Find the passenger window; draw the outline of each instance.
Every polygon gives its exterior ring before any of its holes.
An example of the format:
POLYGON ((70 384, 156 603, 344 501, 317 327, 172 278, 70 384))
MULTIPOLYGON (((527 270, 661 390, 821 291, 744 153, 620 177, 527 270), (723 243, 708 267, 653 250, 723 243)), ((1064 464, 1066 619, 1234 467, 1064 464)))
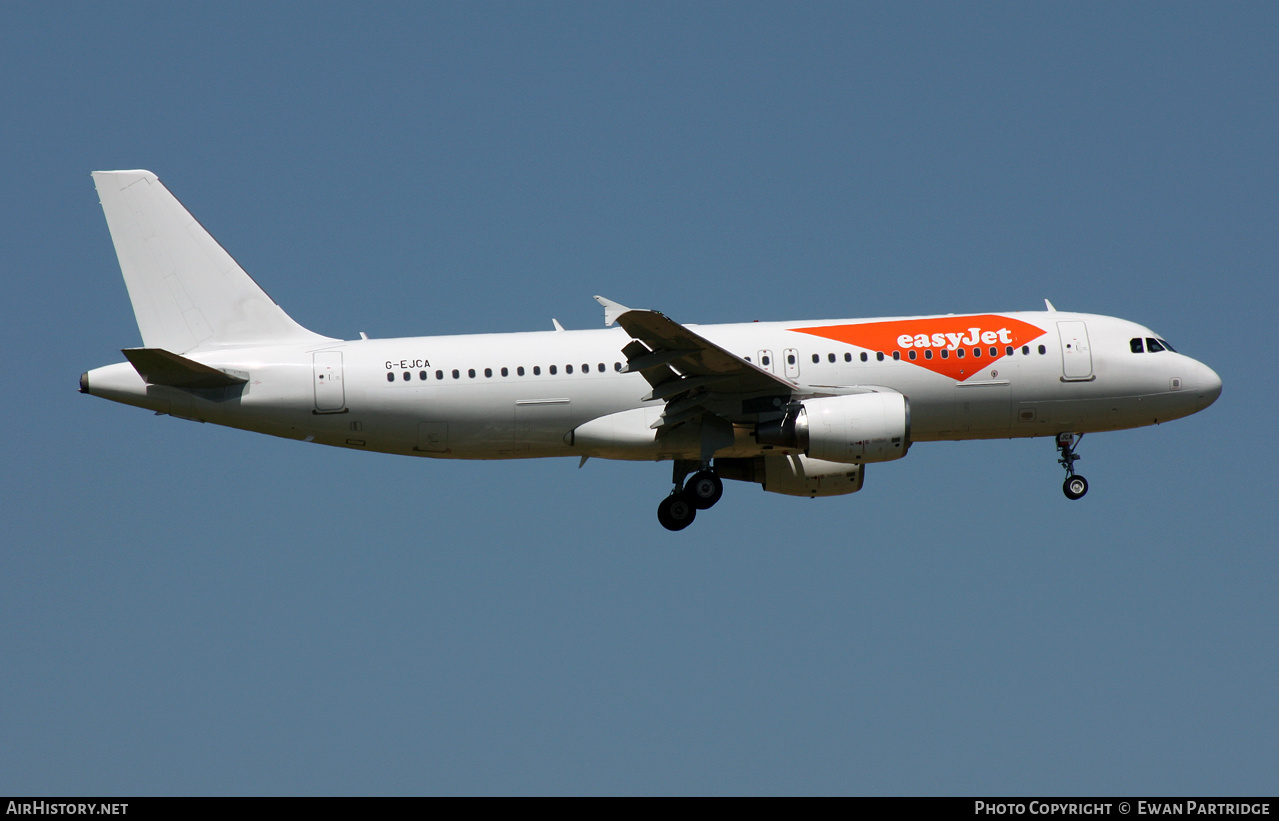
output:
POLYGON ((468 377, 472 379, 476 377, 476 373, 475 369, 468 369, 468 377))
POLYGON ((622 366, 620 362, 615 362, 614 365, 614 370, 620 373, 622 366))
POLYGON ((1006 349, 1006 355, 1008 356, 1012 356, 1014 352, 1014 348, 1011 346, 1007 346, 1006 349))
POLYGON ((1028 344, 1027 346, 1023 346, 1021 350, 1023 355, 1029 355, 1030 351, 1028 344))
POLYGON ((761 357, 761 362, 763 366, 768 366, 770 363, 770 357, 766 356, 761 357))
POLYGON ((395 381, 395 377, 393 373, 389 372, 387 374, 387 381, 392 383, 395 381))
POLYGON ((533 369, 533 374, 536 375, 540 375, 541 371, 540 366, 534 366, 533 369))
POLYGON ((557 366, 551 365, 548 370, 550 375, 557 375, 557 366))
POLYGON ((828 360, 831 364, 832 363, 836 362, 836 357, 834 353, 829 353, 828 356, 828 360))
POLYGON ((491 368, 485 368, 484 370, 484 374, 486 378, 491 378, 493 373, 491 368))
POLYGON ((1044 345, 1040 345, 1039 344, 1038 349, 1039 354, 1043 355, 1046 354, 1046 348, 1044 345))
POLYGON ((876 354, 877 360, 882 362, 884 359, 884 355, 882 351, 880 352, 876 352, 876 354))
MULTIPOLYGON (((901 356, 899 351, 893 351, 893 359, 896 361, 900 361, 901 356)), ((866 356, 863 354, 863 358, 866 356)))
POLYGON ((456 380, 460 378, 460 374, 459 370, 455 369, 453 370, 452 371, 452 378, 456 380))
POLYGON ((948 359, 949 357, 949 352, 946 348, 941 351, 941 358, 944 359, 948 359))
POLYGON ((436 380, 440 380, 444 379, 444 374, 442 370, 437 370, 436 373, 436 380))
POLYGON ((607 372, 606 371, 606 367, 604 363, 598 363, 598 372, 603 373, 607 372))
POLYGON ((404 371, 402 375, 403 380, 406 381, 410 381, 411 377, 411 375, 408 371, 404 371))
POLYGON ((913 361, 917 358, 917 352, 913 349, 908 352, 909 359, 913 361))
POLYGON ((972 351, 972 356, 975 358, 979 358, 983 355, 980 348, 974 348, 972 351))
POLYGON ((932 360, 932 349, 926 349, 924 355, 926 360, 932 360))
POLYGON ((1147 351, 1152 353, 1161 352, 1165 349, 1155 338, 1147 338, 1146 341, 1147 351))
POLYGON ((507 377, 509 374, 508 368, 506 367, 502 367, 500 372, 502 377, 507 377))
POLYGON ((965 357, 965 349, 959 347, 956 352, 957 358, 961 358, 961 359, 965 357))
MULTIPOLYGON (((868 361, 868 355, 865 351, 860 354, 860 359, 863 363, 868 361)), ((899 358, 899 356, 895 351, 895 358, 899 358)))
MULTIPOLYGON (((852 355, 849 351, 844 354, 844 362, 852 362, 852 355)), ((866 354, 861 355, 864 357, 866 354)))
POLYGON ((423 381, 427 380, 428 376, 428 372, 424 370, 419 372, 419 379, 423 381))
POLYGON ((573 372, 573 367, 571 364, 567 365, 566 366, 566 374, 572 374, 573 372))
POLYGON ((525 375, 525 370, 523 366, 518 366, 516 371, 517 375, 521 377, 525 375))
POLYGON ((996 347, 992 347, 989 349, 989 353, 992 358, 998 358, 998 350, 996 347))

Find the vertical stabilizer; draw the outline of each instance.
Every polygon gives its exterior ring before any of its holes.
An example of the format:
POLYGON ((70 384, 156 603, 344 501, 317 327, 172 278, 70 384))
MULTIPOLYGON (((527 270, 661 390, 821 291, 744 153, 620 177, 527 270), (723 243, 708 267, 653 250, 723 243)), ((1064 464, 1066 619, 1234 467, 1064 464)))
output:
POLYGON ((296 323, 263 291, 150 171, 141 170, 93 172, 93 176, 145 347, 177 353, 221 348, 336 341, 311 332, 296 323))

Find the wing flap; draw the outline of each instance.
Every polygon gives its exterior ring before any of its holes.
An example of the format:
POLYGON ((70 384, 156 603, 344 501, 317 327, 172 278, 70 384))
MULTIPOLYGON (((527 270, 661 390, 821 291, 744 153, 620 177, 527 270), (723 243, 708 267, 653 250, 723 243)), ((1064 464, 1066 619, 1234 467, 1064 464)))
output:
POLYGON ((769 410, 778 407, 777 397, 791 397, 800 387, 775 375, 730 352, 656 311, 629 309, 601 299, 611 316, 633 339, 621 349, 627 361, 624 371, 640 373, 653 388, 643 399, 647 401, 663 400, 663 412, 651 425, 659 437, 686 423, 700 424, 705 459, 709 460, 716 449, 732 443, 732 422, 750 422, 757 412, 745 411, 748 404, 764 400, 769 410))
MULTIPOLYGON (((703 378, 714 380, 714 392, 718 394, 790 394, 798 388, 796 384, 775 375, 727 351, 657 311, 632 309, 621 314, 615 319, 634 339, 642 342, 647 351, 633 356, 625 349, 628 359, 627 370, 639 370, 648 377, 652 369, 667 367, 670 377, 689 384, 688 389, 710 385, 703 378)), ((656 380, 649 378, 657 394, 667 398, 678 395, 679 391, 672 392, 669 377, 656 380)))

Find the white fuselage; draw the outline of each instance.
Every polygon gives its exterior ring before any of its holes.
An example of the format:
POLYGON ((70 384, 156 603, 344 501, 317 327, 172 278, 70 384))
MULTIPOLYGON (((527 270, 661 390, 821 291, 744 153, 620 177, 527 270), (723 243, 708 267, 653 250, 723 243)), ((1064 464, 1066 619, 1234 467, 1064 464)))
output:
POLYGON ((658 506, 658 519, 667 530, 680 531, 721 498, 724 479, 757 483, 767 492, 808 497, 852 494, 863 486, 865 464, 901 459, 916 441, 1055 436, 1068 499, 1085 495, 1088 481, 1073 471, 1079 434, 1159 423, 1199 411, 1218 398, 1222 382, 1210 368, 1177 353, 1147 328, 1117 318, 1057 312, 1007 313, 686 326, 654 310, 632 309, 599 295, 605 329, 372 340, 341 341, 301 327, 276 304, 149 170, 94 171, 94 180, 144 345, 122 351, 128 362, 91 371, 81 376, 81 391, 175 416, 340 447, 437 458, 498 459, 563 456, 672 461, 672 491, 658 506))
MULTIPOLYGON (((652 388, 640 374, 624 372, 627 332, 610 329, 363 340, 226 349, 188 354, 190 359, 249 378, 243 387, 194 390, 147 384, 128 362, 88 372, 82 388, 95 395, 181 417, 340 447, 439 458, 494 459, 576 455, 628 459, 698 458, 698 442, 673 436, 657 443, 623 431, 611 441, 576 442, 572 431, 591 421, 641 408, 632 418, 651 423, 662 410, 662 401, 643 401, 652 388)), ((1221 380, 1205 365, 1171 350, 1134 352, 1132 341, 1158 338, 1151 330, 1121 319, 1086 314, 1035 312, 886 319, 687 326, 705 339, 797 385, 796 396, 840 393, 843 388, 872 386, 899 392, 909 398, 913 441, 1027 437, 1133 428, 1187 416, 1212 403, 1220 392, 1221 380)), ((742 428, 717 456, 752 456, 766 451, 742 428)))

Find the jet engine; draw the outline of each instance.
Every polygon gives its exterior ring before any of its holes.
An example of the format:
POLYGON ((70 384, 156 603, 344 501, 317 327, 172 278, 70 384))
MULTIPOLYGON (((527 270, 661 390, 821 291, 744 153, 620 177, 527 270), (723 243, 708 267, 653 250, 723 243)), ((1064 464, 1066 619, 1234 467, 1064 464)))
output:
POLYGON ((756 437, 760 444, 796 450, 815 460, 843 463, 861 463, 890 461, 904 457, 910 446, 910 401, 901 393, 886 391, 810 399, 791 406, 784 418, 757 424, 756 437))
POLYGON ((837 463, 813 459, 798 453, 787 455, 772 453, 751 458, 715 459, 715 469, 721 478, 759 483, 766 492, 805 497, 833 496, 849 494, 860 490, 863 484, 865 467, 860 464, 837 463))

